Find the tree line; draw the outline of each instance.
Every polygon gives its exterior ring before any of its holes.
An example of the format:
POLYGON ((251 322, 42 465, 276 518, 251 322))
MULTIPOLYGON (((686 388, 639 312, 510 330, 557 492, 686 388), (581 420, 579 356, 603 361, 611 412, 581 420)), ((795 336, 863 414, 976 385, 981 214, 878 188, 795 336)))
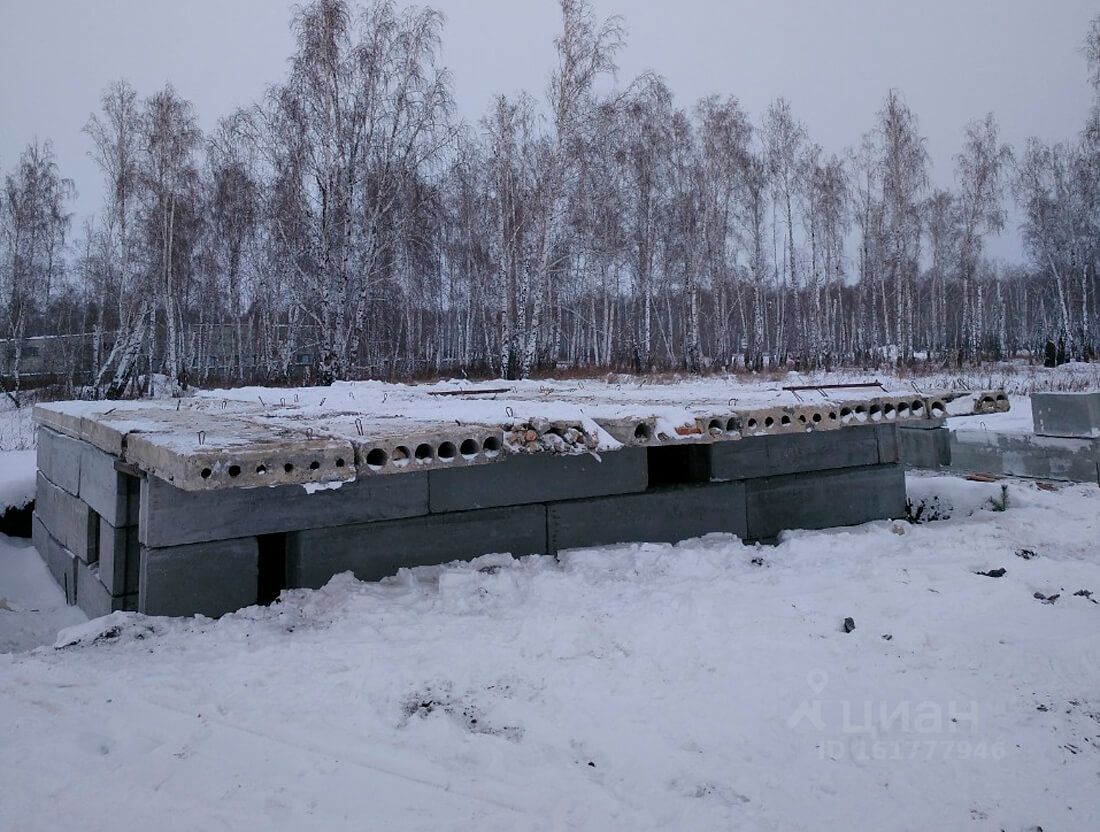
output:
POLYGON ((84 129, 105 186, 102 210, 76 230, 72 226, 73 183, 62 175, 49 143, 32 142, 5 177, 0 202, 0 288, 6 304, 0 336, 9 340, 17 378, 21 346, 29 335, 89 332, 94 393, 114 397, 142 391, 153 371, 186 382, 285 381, 301 363, 313 382, 368 376, 392 378, 455 372, 521 377, 564 367, 687 370, 975 363, 1029 351, 1055 361, 1092 358, 1100 339, 1100 15, 1083 38, 1094 98, 1081 134, 1050 146, 1034 138, 1015 151, 1002 141, 992 113, 971 122, 955 160, 954 188, 932 187, 926 138, 900 90, 888 91, 868 131, 844 154, 824 152, 781 97, 754 120, 733 95, 713 95, 681 108, 663 79, 651 73, 618 85, 614 62, 626 39, 620 19, 600 20, 586 0, 561 0, 561 27, 544 97, 500 95, 476 125, 455 118, 450 79, 439 59, 444 18, 432 8, 400 9, 385 0, 361 9, 344 0, 313 0, 293 13, 294 50, 286 77, 204 135, 192 104, 169 85, 144 97, 123 80, 110 84, 84 129), (1020 208, 1026 264, 998 266, 985 255, 989 236, 1003 232, 1010 199, 1020 208))

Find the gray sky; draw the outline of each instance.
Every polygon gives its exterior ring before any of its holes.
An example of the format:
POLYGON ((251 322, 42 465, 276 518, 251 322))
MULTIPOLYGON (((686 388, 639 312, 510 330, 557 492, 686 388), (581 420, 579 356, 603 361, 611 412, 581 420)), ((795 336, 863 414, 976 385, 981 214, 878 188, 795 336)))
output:
MULTIPOLYGON (((773 97, 785 95, 812 135, 827 151, 842 151, 868 129, 888 88, 901 88, 928 138, 936 183, 951 183, 953 163, 967 121, 992 109, 1001 123, 1004 138, 1018 148, 1029 134, 1053 141, 1077 135, 1090 101, 1081 46, 1096 0, 770 0, 594 0, 599 15, 622 14, 630 37, 619 62, 622 81, 648 69, 664 75, 682 107, 709 93, 736 94, 755 119, 773 97)), ((292 44, 287 25, 292 3, 277 0, 0 0, 0 168, 8 170, 32 137, 53 140, 63 172, 77 183, 77 217, 99 209, 102 191, 82 128, 108 81, 125 77, 144 96, 169 81, 194 102, 204 130, 237 106, 249 103, 283 75, 292 44)), ((526 89, 541 96, 552 60, 558 12, 555 0, 436 0, 447 16, 442 60, 452 71, 459 114, 472 120, 482 116, 495 93, 526 89)), ((989 248, 997 257, 1020 259, 1014 226, 989 248)))

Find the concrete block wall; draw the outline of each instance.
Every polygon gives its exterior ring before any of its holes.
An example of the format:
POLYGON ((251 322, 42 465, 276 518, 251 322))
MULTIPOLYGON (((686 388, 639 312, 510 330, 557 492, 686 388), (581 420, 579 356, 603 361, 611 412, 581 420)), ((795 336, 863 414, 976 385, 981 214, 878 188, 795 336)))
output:
POLYGON ((137 527, 139 496, 138 479, 116 469, 116 458, 88 444, 41 426, 38 432, 38 469, 33 532, 34 542, 55 579, 65 592, 67 603, 79 605, 89 616, 97 617, 118 609, 135 609, 137 605, 137 572, 138 568, 137 527))
POLYGON ((1043 436, 1024 433, 1003 433, 979 430, 957 430, 950 433, 950 466, 954 470, 1076 482, 1100 482, 1100 440, 1043 436))
POLYGON ((837 526, 902 515, 905 497, 896 427, 892 424, 765 436, 734 442, 624 448, 601 456, 515 455, 500 465, 436 469, 384 477, 367 477, 309 495, 298 485, 215 491, 184 491, 156 477, 133 478, 118 470, 111 455, 42 429, 41 511, 35 522, 35 538, 55 577, 90 616, 125 608, 158 615, 221 614, 276 597, 282 587, 319 587, 337 573, 349 570, 363 580, 378 580, 408 566, 436 564, 490 553, 553 554, 565 549, 630 542, 673 542, 714 532, 728 532, 745 539, 771 540, 784 529, 837 526), (77 493, 50 480, 51 472, 77 493))
POLYGON ((927 469, 946 469, 967 473, 980 473, 1074 482, 1100 482, 1100 439, 1058 437, 1035 434, 963 429, 951 431, 946 428, 919 429, 906 426, 898 429, 902 460, 907 467, 927 469))

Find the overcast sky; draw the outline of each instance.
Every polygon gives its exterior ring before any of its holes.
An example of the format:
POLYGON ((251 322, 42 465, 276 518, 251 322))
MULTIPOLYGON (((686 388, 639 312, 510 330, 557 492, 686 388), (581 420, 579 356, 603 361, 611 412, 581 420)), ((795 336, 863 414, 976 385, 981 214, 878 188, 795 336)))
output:
MULTIPOLYGON (((755 119, 775 96, 786 96, 814 139, 829 151, 842 151, 868 129, 888 88, 899 87, 918 116, 933 159, 935 181, 948 185, 966 121, 993 110, 1007 140, 1018 148, 1029 134, 1053 141, 1077 135, 1090 102, 1085 63, 1079 49, 1096 0, 707 0, 594 0, 599 15, 623 15, 630 37, 619 62, 622 81, 648 69, 664 75, 682 107, 709 93, 735 94, 755 119)), ((204 130, 237 106, 251 102, 283 75, 292 45, 287 26, 293 3, 275 0, 0 0, 0 168, 9 171, 25 144, 35 137, 53 140, 62 171, 77 183, 77 216, 98 210, 102 194, 99 175, 88 156, 89 140, 80 132, 107 82, 124 77, 144 96, 169 81, 195 104, 204 130)), ((551 63, 558 16, 556 0, 436 0, 447 17, 442 61, 452 70, 458 113, 473 121, 486 111, 494 94, 525 89, 541 96, 551 63)), ((997 257, 1020 259, 1018 236, 1012 227, 989 248, 997 257)))

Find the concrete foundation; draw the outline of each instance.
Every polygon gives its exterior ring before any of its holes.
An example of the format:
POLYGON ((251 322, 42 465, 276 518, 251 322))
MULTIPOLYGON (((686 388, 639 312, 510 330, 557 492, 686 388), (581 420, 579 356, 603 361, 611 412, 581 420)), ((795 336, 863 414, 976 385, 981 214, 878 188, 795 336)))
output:
MULTIPOLYGON (((506 552, 517 556, 629 542, 671 542, 721 531, 748 540, 773 540, 782 530, 847 525, 902 515, 906 503, 900 457, 910 455, 897 427, 941 423, 945 416, 1007 409, 1007 399, 999 393, 889 394, 858 401, 780 402, 744 407, 731 398, 675 407, 676 391, 645 390, 645 400, 667 395, 666 403, 649 413, 625 406, 541 401, 541 394, 492 405, 501 422, 461 419, 463 401, 419 402, 417 412, 446 413, 446 418, 413 420, 385 410, 386 392, 367 421, 346 405, 321 411, 329 395, 355 392, 332 388, 311 403, 273 403, 199 399, 169 403, 63 403, 39 407, 39 475, 34 540, 67 598, 93 616, 124 608, 154 615, 220 615, 252 604, 272 602, 284 588, 320 587, 341 571, 374 581, 411 567, 506 552)), ((482 419, 488 411, 480 400, 471 411, 482 419)), ((911 431, 938 437, 939 431, 911 431)))
POLYGON ((1034 393, 1031 397, 1032 412, 1035 433, 1040 436, 1078 438, 1100 438, 1100 392, 1088 392, 1086 393, 1034 393))

